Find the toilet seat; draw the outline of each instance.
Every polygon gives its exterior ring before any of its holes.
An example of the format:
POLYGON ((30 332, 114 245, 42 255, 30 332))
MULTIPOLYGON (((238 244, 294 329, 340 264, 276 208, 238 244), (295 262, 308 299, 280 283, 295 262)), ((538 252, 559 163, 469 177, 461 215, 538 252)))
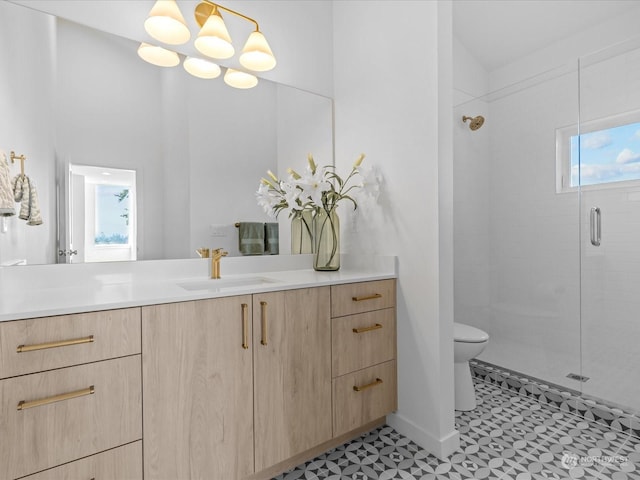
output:
POLYGON ((455 323, 454 321, 454 341, 464 343, 478 343, 487 342, 489 339, 489 335, 485 332, 477 328, 465 324, 455 323))

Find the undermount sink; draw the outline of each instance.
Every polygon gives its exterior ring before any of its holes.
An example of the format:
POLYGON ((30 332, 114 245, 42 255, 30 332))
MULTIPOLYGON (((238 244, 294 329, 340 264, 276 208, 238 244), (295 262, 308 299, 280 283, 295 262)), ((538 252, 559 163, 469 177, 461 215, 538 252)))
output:
POLYGON ((277 283, 278 280, 266 277, 244 277, 242 278, 227 278, 200 280, 181 283, 178 283, 178 286, 189 291, 220 291, 243 288, 253 286, 262 286, 266 284, 277 283))

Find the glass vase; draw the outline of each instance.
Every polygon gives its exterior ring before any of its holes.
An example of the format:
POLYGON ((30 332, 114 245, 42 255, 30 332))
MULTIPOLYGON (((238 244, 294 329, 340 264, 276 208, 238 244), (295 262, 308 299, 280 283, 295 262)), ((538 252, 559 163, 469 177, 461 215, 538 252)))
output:
POLYGON ((318 271, 337 271, 340 267, 340 229, 339 218, 334 208, 328 213, 321 208, 316 214, 314 218, 316 241, 314 261, 314 269, 318 271))
POLYGON ((291 221, 291 254, 310 254, 315 252, 315 245, 313 231, 313 210, 304 210, 304 211, 295 215, 291 221))

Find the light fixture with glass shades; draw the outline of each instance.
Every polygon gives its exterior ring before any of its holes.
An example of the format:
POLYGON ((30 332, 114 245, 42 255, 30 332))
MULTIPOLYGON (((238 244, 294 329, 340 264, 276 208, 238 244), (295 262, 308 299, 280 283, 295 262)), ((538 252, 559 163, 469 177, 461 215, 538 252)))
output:
POLYGON ((248 73, 238 70, 228 68, 224 76, 224 81, 226 84, 235 88, 243 89, 247 89, 252 88, 257 85, 258 81, 257 77, 248 73))
MULTIPOLYGON (((276 60, 264 35, 260 30, 257 21, 245 15, 208 0, 203 0, 196 7, 194 13, 196 21, 201 28, 194 41, 195 48, 203 55, 210 58, 222 60, 231 58, 236 52, 220 11, 229 13, 254 24, 255 29, 249 36, 237 61, 246 69, 255 72, 263 72, 273 69, 276 64, 276 60)), ((171 45, 180 45, 189 41, 191 35, 176 0, 157 0, 144 24, 145 29, 150 36, 160 42, 171 45)), ((179 57, 177 53, 159 46, 142 43, 138 51, 140 57, 152 64, 160 66, 176 66, 179 62, 179 57)), ((218 77, 221 72, 220 66, 208 60, 189 56, 185 58, 183 65, 186 71, 197 77, 209 79, 218 77)), ((256 76, 235 68, 227 68, 224 78, 225 83, 236 88, 252 88, 259 82, 256 76)))
POLYGON ((175 0, 159 0, 154 4, 144 25, 146 31, 153 38, 161 42, 172 45, 180 45, 185 43, 190 39, 191 35, 184 18, 175 0))
POLYGON ((157 46, 142 42, 137 51, 139 56, 144 60, 154 65, 162 67, 173 67, 181 63, 177 53, 159 46, 157 46))
POLYGON ((221 75, 221 70, 220 66, 208 60, 195 57, 186 57, 183 63, 183 67, 187 72, 196 77, 206 79, 213 79, 221 75))

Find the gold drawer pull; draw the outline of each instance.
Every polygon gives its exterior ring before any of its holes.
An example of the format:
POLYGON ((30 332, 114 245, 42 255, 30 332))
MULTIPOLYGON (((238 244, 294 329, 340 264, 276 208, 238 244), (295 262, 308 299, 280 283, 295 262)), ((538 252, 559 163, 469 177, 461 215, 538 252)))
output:
POLYGON ((374 387, 383 383, 383 380, 379 378, 375 378, 377 379, 373 382, 369 384, 362 386, 353 386, 353 390, 357 392, 358 392, 374 387))
POLYGON ((30 408, 41 406, 53 403, 67 400, 84 396, 90 395, 95 393, 95 389, 93 385, 87 388, 38 400, 26 402, 27 401, 19 401, 17 408, 19 410, 24 410, 30 408))
POLYGON ((261 344, 266 346, 268 344, 267 315, 267 302, 262 301, 260 302, 261 308, 261 344))
POLYGON ((367 327, 355 328, 352 329, 353 332, 358 334, 366 332, 383 328, 383 325, 376 323, 375 325, 367 327))
POLYGON ((249 348, 248 341, 248 305, 244 303, 241 305, 242 307, 243 333, 242 347, 243 349, 247 349, 249 348))
POLYGON ((381 298, 382 296, 382 294, 376 293, 368 296, 357 297, 357 296, 352 297, 352 301, 356 302, 369 300, 381 298))
POLYGON ((89 343, 94 343, 94 335, 89 335, 91 336, 81 338, 66 340, 51 342, 44 343, 31 345, 19 345, 17 348, 17 353, 21 353, 40 350, 74 345, 89 343))

